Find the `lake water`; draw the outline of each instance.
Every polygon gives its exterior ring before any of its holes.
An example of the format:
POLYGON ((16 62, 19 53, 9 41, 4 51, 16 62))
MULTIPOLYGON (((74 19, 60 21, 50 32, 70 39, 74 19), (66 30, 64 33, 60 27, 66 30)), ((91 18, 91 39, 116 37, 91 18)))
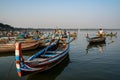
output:
MULTIPOLYGON (((87 31, 78 30, 78 35, 76 39, 76 40, 71 43, 71 47, 68 58, 67 57, 64 61, 54 68, 45 72, 33 74, 31 75, 25 76, 21 78, 18 77, 16 70, 14 53, 1 53, 0 56, 0 80, 120 80, 120 32, 119 30, 115 31, 112 31, 113 33, 118 32, 117 37, 107 37, 106 42, 106 44, 102 44, 98 45, 89 46, 87 40, 86 42, 85 34, 88 33, 89 33, 90 38, 91 37, 95 36, 96 31, 92 31, 86 30, 87 31)), ((24 57, 26 57, 28 56, 26 52, 24 57)), ((34 51, 30 52, 27 53, 34 53, 34 51)), ((111 31, 107 31, 108 33, 111 31)))

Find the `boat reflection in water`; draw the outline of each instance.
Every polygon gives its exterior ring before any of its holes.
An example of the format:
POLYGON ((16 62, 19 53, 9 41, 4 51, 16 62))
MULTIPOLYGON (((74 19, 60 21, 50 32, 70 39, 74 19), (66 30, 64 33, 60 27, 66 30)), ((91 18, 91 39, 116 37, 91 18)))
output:
POLYGON ((35 80, 33 79, 38 80, 55 80, 56 79, 58 75, 60 75, 63 70, 64 72, 65 67, 67 67, 70 62, 69 55, 65 58, 66 59, 61 62, 61 63, 54 67, 49 70, 43 72, 32 74, 29 75, 27 80, 35 80))
POLYGON ((88 43, 86 50, 86 54, 88 54, 88 52, 92 49, 97 48, 100 53, 102 53, 104 48, 106 45, 106 43, 104 42, 99 43, 89 44, 88 43))
MULTIPOLYGON (((33 54, 37 52, 41 49, 42 49, 41 47, 40 49, 36 49, 31 51, 23 51, 23 53, 25 56, 29 56, 28 57, 33 55, 33 54), (29 53, 29 54, 28 55, 28 53, 29 53)), ((0 57, 5 57, 14 56, 16 54, 13 52, 8 52, 6 53, 0 53, 0 57)))

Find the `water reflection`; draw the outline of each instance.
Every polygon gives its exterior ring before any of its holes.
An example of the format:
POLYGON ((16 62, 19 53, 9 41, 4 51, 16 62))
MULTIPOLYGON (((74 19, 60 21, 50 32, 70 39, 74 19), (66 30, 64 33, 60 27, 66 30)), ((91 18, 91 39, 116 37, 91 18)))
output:
POLYGON ((117 36, 110 36, 106 37, 110 40, 114 40, 112 39, 117 38, 117 36))
POLYGON ((64 72, 65 67, 67 67, 70 62, 69 55, 68 55, 66 59, 59 64, 53 68, 44 72, 40 73, 37 73, 29 75, 27 80, 35 80, 33 79, 38 80, 55 80, 59 74, 60 75, 62 72, 63 70, 64 72))
POLYGON ((86 54, 88 54, 89 50, 94 49, 92 48, 97 48, 100 53, 102 53, 104 49, 104 48, 106 45, 106 43, 104 42, 100 43, 90 44, 88 44, 86 50, 86 54))
POLYGON ((115 38, 117 38, 117 36, 109 36, 107 37, 108 41, 107 43, 108 45, 115 42, 115 38))

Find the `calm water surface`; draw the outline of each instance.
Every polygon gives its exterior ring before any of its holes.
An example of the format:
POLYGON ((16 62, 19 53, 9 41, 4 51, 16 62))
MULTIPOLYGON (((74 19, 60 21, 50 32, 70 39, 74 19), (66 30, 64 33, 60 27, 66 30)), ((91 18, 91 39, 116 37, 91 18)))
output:
MULTIPOLYGON (((89 31, 90 30, 84 31, 78 30, 78 35, 77 39, 73 42, 71 44, 71 50, 70 50, 68 58, 66 59, 60 64, 54 68, 48 71, 41 73, 32 74, 21 78, 18 77, 16 70, 15 64, 15 60, 14 53, 9 53, 3 54, 5 53, 0 54, 0 80, 120 80, 120 31, 112 31, 113 33, 118 32, 117 37, 107 37, 106 42, 106 44, 88 45, 87 41, 86 40, 85 35, 88 31, 90 38, 91 37, 95 36, 96 31, 89 31)), ((24 58, 28 57, 27 53, 23 53, 25 54, 24 58)), ((30 53, 34 53, 33 50, 32 52, 28 52, 30 53)), ((106 31, 109 32, 111 31, 106 31)))

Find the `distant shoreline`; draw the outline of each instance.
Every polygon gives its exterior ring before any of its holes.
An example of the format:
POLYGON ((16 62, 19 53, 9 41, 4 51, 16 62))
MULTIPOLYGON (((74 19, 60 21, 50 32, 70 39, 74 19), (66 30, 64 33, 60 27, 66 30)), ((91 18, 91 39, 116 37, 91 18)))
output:
MULTIPOLYGON (((84 31, 88 30, 92 30, 95 31, 99 29, 79 29, 82 30, 86 30, 84 31)), ((119 30, 120 30, 120 29, 103 29, 106 30, 116 30, 114 31, 119 30)))
MULTIPOLYGON (((19 28, 11 26, 11 25, 0 23, 0 31, 8 31, 21 30, 53 30, 57 28, 19 28)), ((97 30, 100 28, 90 28, 92 29, 88 28, 80 28, 82 29, 78 28, 63 28, 60 27, 56 29, 60 29, 73 30, 94 30, 92 31, 97 30)), ((120 29, 106 29, 102 28, 105 30, 120 30, 120 29)))

